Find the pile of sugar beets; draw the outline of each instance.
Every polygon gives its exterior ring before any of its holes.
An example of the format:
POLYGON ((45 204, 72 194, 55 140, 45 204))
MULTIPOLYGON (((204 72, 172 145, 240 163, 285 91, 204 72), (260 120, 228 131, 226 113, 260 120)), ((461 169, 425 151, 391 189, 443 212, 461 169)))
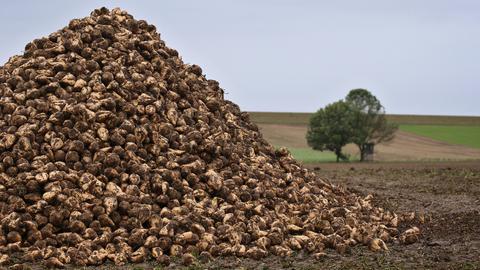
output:
POLYGON ((223 98, 223 91, 215 80, 206 80, 199 66, 184 64, 176 50, 166 47, 153 26, 118 9, 101 8, 93 11, 89 17, 72 20, 67 27, 27 44, 23 55, 11 57, 0 71, 0 265, 11 265, 17 263, 43 263, 48 267, 61 267, 65 265, 98 265, 110 262, 119 265, 154 260, 167 265, 174 256, 187 265, 198 259, 207 260, 217 256, 233 256, 259 259, 268 255, 289 256, 295 251, 304 251, 320 258, 328 247, 343 254, 356 244, 368 245, 372 250, 387 250, 386 241, 414 242, 420 233, 416 227, 401 233, 396 228, 401 218, 395 214, 373 206, 370 196, 362 198, 315 176, 295 161, 286 149, 276 149, 263 139, 257 127, 239 107, 223 98))

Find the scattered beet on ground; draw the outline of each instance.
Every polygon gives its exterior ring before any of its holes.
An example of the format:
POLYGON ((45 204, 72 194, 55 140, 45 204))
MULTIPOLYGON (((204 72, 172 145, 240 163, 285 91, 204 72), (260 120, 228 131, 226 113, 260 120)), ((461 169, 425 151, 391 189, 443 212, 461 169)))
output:
MULTIPOLYGON (((400 224, 400 227, 417 226, 422 230, 420 240, 410 245, 390 243, 388 252, 373 252, 360 246, 353 247, 345 254, 339 254, 333 250, 325 250, 326 255, 318 260, 301 251, 290 257, 285 258, 272 256, 259 260, 232 257, 220 258, 208 263, 199 262, 193 269, 271 270, 275 269, 296 270, 317 270, 322 269, 343 270, 347 269, 356 270, 385 269, 405 270, 416 269, 449 270, 471 270, 480 269, 480 229, 478 225, 480 220, 480 164, 477 160, 466 162, 451 162, 417 163, 408 162, 357 164, 316 164, 308 165, 310 169, 318 168, 317 174, 337 184, 346 186, 357 194, 374 194, 375 198, 374 202, 388 210, 403 214, 414 211, 415 217, 407 223, 400 224)), ((156 269, 154 263, 128 265, 139 269, 156 269)), ((171 265, 161 269, 184 269, 179 261, 173 261, 171 265)))
MULTIPOLYGON (((388 269, 404 270, 417 269, 454 270, 469 270, 480 269, 480 230, 478 224, 480 220, 480 184, 480 166, 478 161, 466 162, 418 163, 407 162, 360 164, 314 164, 307 166, 315 170, 318 174, 336 184, 345 185, 355 193, 364 195, 373 193, 377 204, 388 210, 400 213, 415 212, 427 217, 423 223, 416 217, 408 223, 400 223, 401 228, 413 225, 421 228, 421 238, 410 246, 392 242, 388 246, 390 252, 373 252, 360 245, 354 246, 346 254, 339 254, 334 250, 326 248, 324 257, 317 259, 302 251, 297 251, 290 257, 269 256, 258 260, 232 256, 220 257, 208 262, 198 261, 187 267, 183 266, 181 258, 172 257, 170 266, 162 266, 154 260, 141 263, 130 263, 119 267, 107 264, 82 268, 86 270, 101 269, 105 270, 114 269, 126 270, 199 269, 270 270, 276 269, 295 270, 312 270, 325 269, 340 270, 349 269, 353 270, 388 269)), ((34 263, 27 263, 33 270, 44 269, 34 263)))
POLYGON ((298 164, 285 149, 276 150, 263 139, 257 128, 237 106, 223 98, 223 91, 215 80, 207 80, 198 66, 184 64, 176 51, 165 46, 154 26, 134 19, 124 11, 103 8, 93 11, 90 17, 72 20, 68 26, 50 35, 27 44, 23 55, 12 57, 0 70, 0 264, 42 262, 48 267, 62 267, 66 265, 89 265, 139 263, 150 260, 166 265, 175 257, 185 265, 219 256, 232 256, 259 259, 268 255, 287 256, 300 251, 307 252, 313 258, 322 258, 328 248, 343 254, 358 244, 367 245, 372 251, 387 251, 386 241, 410 243, 418 241, 418 227, 397 229, 403 217, 372 205, 372 196, 358 196, 315 175, 298 164))

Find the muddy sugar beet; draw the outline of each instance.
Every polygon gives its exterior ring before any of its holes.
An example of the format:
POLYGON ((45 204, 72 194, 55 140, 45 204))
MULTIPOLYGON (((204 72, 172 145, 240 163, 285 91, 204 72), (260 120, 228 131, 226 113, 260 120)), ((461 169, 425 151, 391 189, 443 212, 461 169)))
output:
POLYGON ((334 249, 343 254, 356 244, 368 246, 373 250, 387 249, 384 243, 397 238, 397 215, 371 205, 371 196, 362 198, 317 177, 298 164, 285 149, 276 150, 263 139, 257 128, 236 105, 223 99, 223 91, 215 80, 207 80, 198 66, 184 64, 176 51, 165 46, 154 27, 117 9, 110 11, 104 8, 93 11, 90 17, 72 20, 68 26, 50 35, 27 44, 23 55, 12 57, 0 70, 0 264, 7 265, 17 262, 42 262, 48 267, 62 267, 66 265, 98 265, 109 262, 119 265, 155 260, 167 265, 174 256, 187 265, 200 258, 209 260, 217 256, 229 255, 259 259, 269 255, 289 256, 295 251, 304 250, 312 254, 323 254, 324 249, 334 249))

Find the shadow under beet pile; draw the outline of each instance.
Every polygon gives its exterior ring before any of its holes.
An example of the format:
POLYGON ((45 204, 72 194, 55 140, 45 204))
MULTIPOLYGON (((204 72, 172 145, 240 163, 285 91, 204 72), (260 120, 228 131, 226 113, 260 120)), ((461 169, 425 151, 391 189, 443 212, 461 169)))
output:
MULTIPOLYGON (((154 259, 168 265, 171 256, 181 257, 184 264, 191 264, 196 258, 191 254, 198 254, 203 260, 222 255, 259 258, 272 254, 286 256, 294 250, 305 250, 321 258, 324 248, 332 248, 342 253, 355 244, 369 245, 372 250, 387 249, 384 243, 397 238, 399 218, 394 214, 370 205, 371 196, 363 198, 328 183, 301 167, 285 149, 276 150, 263 139, 257 128, 236 105, 223 99, 223 92, 216 81, 206 79, 199 66, 184 64, 176 51, 165 46, 154 26, 135 20, 124 11, 101 8, 92 12, 90 17, 72 20, 68 26, 44 38, 35 40, 27 45, 23 56, 13 56, 0 70, 0 264, 42 260, 48 267, 61 267, 66 264, 81 265, 97 265, 110 261, 118 265, 154 259)), ((411 230, 397 239, 414 241, 419 233, 411 230)))

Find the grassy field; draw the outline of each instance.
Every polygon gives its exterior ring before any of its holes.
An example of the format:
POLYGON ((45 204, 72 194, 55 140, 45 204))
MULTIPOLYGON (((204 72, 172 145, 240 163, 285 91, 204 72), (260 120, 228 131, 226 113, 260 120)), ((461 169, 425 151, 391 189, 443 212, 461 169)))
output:
POLYGON ((410 132, 418 135, 428 137, 437 140, 449 143, 454 144, 464 145, 472 147, 480 148, 480 126, 465 126, 443 125, 400 125, 400 129, 404 131, 410 132))
MULTIPOLYGON (((472 159, 480 159, 479 151, 474 149, 480 149, 480 117, 456 116, 434 116, 412 115, 387 115, 389 120, 398 124, 400 129, 393 144, 376 146, 376 160, 389 161, 441 160, 472 159)), ((289 148, 292 154, 296 159, 305 163, 326 162, 334 162, 336 158, 334 154, 328 151, 323 152, 311 150, 305 142, 306 129, 311 113, 297 113, 249 112, 251 119, 260 126, 265 137, 269 142, 278 147, 283 146, 289 148)), ((346 153, 350 154, 353 160, 358 159, 355 146, 346 146, 346 153)))
POLYGON ((293 148, 289 147, 288 149, 295 158, 296 159, 301 161, 304 163, 330 162, 336 161, 336 157, 334 153, 329 151, 317 151, 310 148, 293 148))

